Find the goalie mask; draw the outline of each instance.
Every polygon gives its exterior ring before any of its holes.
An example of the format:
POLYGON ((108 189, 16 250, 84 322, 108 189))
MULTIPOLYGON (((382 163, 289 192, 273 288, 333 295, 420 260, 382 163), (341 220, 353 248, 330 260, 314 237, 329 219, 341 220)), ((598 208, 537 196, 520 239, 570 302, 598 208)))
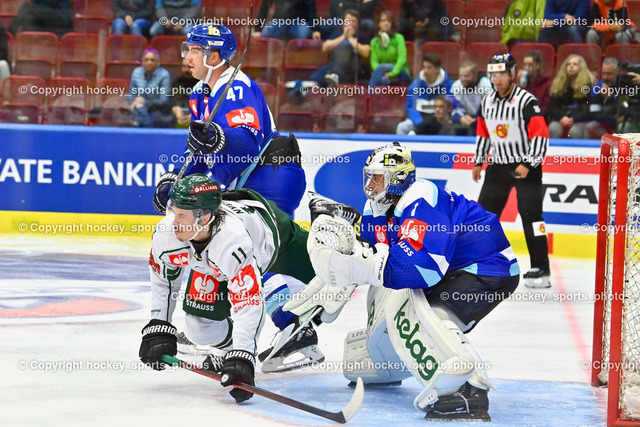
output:
POLYGON ((223 25, 200 24, 192 28, 187 35, 187 40, 182 43, 181 52, 182 58, 186 58, 190 46, 198 46, 202 47, 203 59, 203 64, 207 67, 209 71, 205 81, 208 81, 213 70, 232 60, 237 50, 237 44, 233 33, 223 25), (220 64, 213 66, 207 64, 207 60, 213 49, 219 52, 221 60, 220 64))
POLYGON ((363 181, 365 193, 372 206, 374 216, 384 215, 397 198, 398 200, 415 180, 415 164, 411 156, 411 151, 397 142, 378 148, 367 159, 363 172, 363 181))
POLYGON ((176 183, 171 193, 171 206, 186 210, 190 210, 194 212, 195 221, 193 225, 195 232, 192 239, 213 221, 222 201, 221 192, 219 184, 210 178, 202 174, 194 174, 183 178, 176 183), (204 225, 199 224, 200 219, 208 212, 211 213, 211 219, 204 225))

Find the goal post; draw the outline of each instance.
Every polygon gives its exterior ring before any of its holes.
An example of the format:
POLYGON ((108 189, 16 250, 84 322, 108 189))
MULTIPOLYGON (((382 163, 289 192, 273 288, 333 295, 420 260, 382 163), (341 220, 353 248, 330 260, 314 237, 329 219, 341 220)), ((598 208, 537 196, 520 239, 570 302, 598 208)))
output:
POLYGON ((640 145, 640 134, 606 135, 601 140, 600 173, 595 283, 594 326, 591 381, 593 386, 608 385, 607 409, 607 425, 637 425, 640 420, 640 145))

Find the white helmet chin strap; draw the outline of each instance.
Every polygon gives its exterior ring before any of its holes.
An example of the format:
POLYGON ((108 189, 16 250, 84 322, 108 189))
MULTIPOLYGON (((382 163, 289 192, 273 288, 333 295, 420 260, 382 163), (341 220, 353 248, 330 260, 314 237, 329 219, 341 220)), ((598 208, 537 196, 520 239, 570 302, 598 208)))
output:
POLYGON ((191 237, 187 240, 192 240, 196 238, 201 232, 205 231, 208 226, 212 223, 216 216, 212 214, 210 220, 204 225, 200 225, 198 224, 199 218, 195 218, 193 226, 196 231, 195 232, 192 237, 191 237))
POLYGON ((220 67, 225 63, 228 61, 224 60, 221 60, 221 62, 215 66, 208 65, 207 63, 207 59, 209 55, 203 55, 203 64, 207 69, 208 67, 208 72, 206 77, 203 81, 208 84, 208 83, 213 71, 214 70, 220 67))

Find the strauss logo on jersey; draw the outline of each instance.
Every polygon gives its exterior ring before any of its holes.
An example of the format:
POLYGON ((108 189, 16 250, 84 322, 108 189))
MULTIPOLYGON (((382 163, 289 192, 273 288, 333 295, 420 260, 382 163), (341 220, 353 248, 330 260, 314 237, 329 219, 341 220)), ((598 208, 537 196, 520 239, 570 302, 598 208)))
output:
POLYGON ((509 124, 499 124, 493 132, 494 133, 499 137, 501 138, 505 138, 508 134, 509 124))
POLYGON ((253 107, 244 107, 239 109, 233 110, 227 113, 225 116, 230 127, 237 127, 241 125, 247 125, 255 129, 260 130, 260 125, 258 115, 256 111, 253 107))

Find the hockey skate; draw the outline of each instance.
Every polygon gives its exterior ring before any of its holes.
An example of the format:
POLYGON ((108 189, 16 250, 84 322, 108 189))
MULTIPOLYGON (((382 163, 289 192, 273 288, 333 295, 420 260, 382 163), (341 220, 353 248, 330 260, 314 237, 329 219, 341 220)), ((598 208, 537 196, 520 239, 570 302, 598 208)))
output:
POLYGON ((202 363, 202 369, 213 373, 220 374, 223 364, 223 359, 221 356, 213 355, 208 355, 202 363))
POLYGON ((179 332, 177 338, 177 347, 178 353, 189 356, 206 356, 212 353, 214 347, 209 345, 197 345, 190 341, 183 332, 179 332))
POLYGON ((551 287, 550 278, 550 271, 537 268, 532 268, 523 275, 524 285, 529 288, 547 288, 551 287))
POLYGON ((297 331, 292 328, 288 328, 276 335, 271 347, 258 355, 258 359, 262 362, 262 373, 284 372, 301 368, 311 365, 313 363, 319 363, 323 362, 325 358, 323 353, 317 348, 318 340, 317 335, 311 324, 301 328, 297 331), (288 341, 280 348, 274 352, 275 349, 283 339, 288 341), (288 339, 291 334, 296 334, 289 339, 288 339))
POLYGON ((431 406, 427 408, 427 413, 425 418, 430 420, 465 421, 491 421, 491 417, 488 413, 489 406, 489 402, 486 390, 477 388, 466 382, 458 391, 451 395, 441 397, 431 406))

